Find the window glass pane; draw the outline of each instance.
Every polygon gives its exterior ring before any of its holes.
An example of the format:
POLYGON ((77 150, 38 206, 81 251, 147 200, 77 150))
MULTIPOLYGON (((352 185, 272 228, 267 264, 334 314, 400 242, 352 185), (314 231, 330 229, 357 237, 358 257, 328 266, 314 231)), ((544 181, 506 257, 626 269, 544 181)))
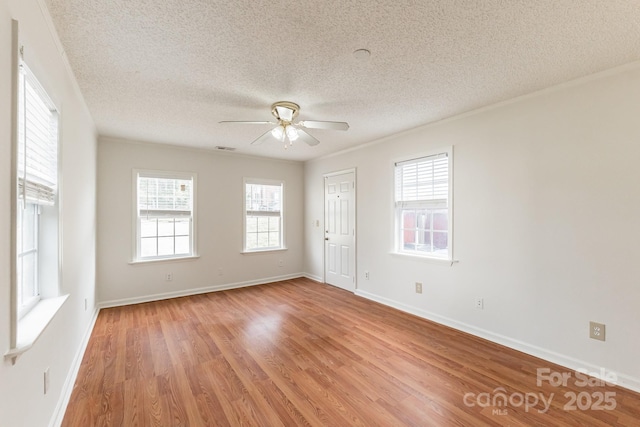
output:
POLYGON ((269 233, 267 232, 261 232, 257 233, 257 247, 262 248, 268 247, 269 239, 269 233))
POLYGON ((154 218, 151 219, 141 218, 140 227, 141 227, 140 232, 140 236, 144 238, 145 237, 155 237, 157 234, 157 220, 154 218))
POLYGON ((158 219, 158 236, 173 236, 174 234, 174 222, 173 218, 168 219, 166 218, 160 218, 162 219, 158 219))
POLYGON ((21 250, 26 251, 34 249, 37 247, 37 207, 35 204, 27 203, 26 208, 22 210, 23 223, 22 226, 22 239, 21 250))
POLYGON ((141 238, 141 257, 151 257, 157 255, 157 240, 154 236, 153 238, 141 238))
POLYGON ((440 251, 444 250, 446 253, 446 251, 448 247, 448 233, 446 232, 434 232, 433 235, 433 241, 434 251, 440 251))
POLYGON ((246 220, 246 229, 247 233, 253 233, 257 231, 258 229, 258 217, 252 216, 248 216, 246 220))
POLYGON ((19 262, 22 264, 21 287, 20 292, 21 290, 22 302, 23 304, 32 297, 38 295, 37 288, 37 275, 36 271, 37 265, 37 255, 34 251, 24 255, 19 258, 19 262))
POLYGON ((263 232, 268 231, 269 223, 269 218, 267 217, 258 217, 258 230, 259 232, 263 232))
POLYGON ((268 246, 271 247, 279 247, 280 245, 280 237, 279 233, 269 233, 269 242, 268 246))
POLYGON ((409 230, 404 229, 406 230, 402 230, 402 240, 401 245, 404 250, 412 251, 416 249, 416 233, 413 229, 409 230))
POLYGON ((412 229, 416 227, 417 222, 416 213, 414 210, 403 210, 402 213, 402 228, 408 229, 412 229))
POLYGON ((447 210, 436 210, 433 214, 433 230, 439 230, 448 231, 448 219, 447 210))
POLYGON ((258 244, 257 237, 257 233, 248 233, 246 237, 246 243, 247 249, 256 249, 258 244))
POLYGON ((416 250, 427 252, 431 252, 431 232, 428 230, 422 230, 417 232, 418 240, 416 247, 416 250))
POLYGON ((175 238, 175 253, 176 255, 181 254, 179 255, 189 254, 190 252, 190 238, 187 236, 180 236, 175 238))
POLYGON ((176 236, 188 236, 190 233, 190 222, 192 222, 188 219, 176 219, 175 222, 175 232, 176 236))
POLYGON ((269 226, 268 228, 270 232, 279 232, 280 228, 280 217, 269 217, 269 226))
POLYGON ((174 255, 174 237, 158 237, 158 256, 174 255))

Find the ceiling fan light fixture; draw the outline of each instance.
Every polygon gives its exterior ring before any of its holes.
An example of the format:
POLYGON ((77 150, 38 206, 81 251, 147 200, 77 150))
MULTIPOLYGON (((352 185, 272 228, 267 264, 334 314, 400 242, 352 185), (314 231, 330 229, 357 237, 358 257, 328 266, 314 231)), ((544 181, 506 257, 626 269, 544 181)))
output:
POLYGON ((292 142, 298 139, 298 133, 297 129, 289 125, 285 127, 286 134, 289 140, 292 142))
POLYGON ((280 141, 284 141, 284 138, 286 134, 285 129, 283 125, 280 125, 276 127, 271 131, 272 136, 280 141))

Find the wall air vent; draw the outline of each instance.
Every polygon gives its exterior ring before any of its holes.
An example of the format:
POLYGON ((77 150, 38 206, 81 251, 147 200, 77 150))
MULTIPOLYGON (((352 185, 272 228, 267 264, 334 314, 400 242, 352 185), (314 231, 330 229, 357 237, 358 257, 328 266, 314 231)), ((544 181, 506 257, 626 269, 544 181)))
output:
POLYGON ((216 146, 214 147, 216 150, 223 151, 234 151, 237 149, 233 147, 220 146, 216 146))

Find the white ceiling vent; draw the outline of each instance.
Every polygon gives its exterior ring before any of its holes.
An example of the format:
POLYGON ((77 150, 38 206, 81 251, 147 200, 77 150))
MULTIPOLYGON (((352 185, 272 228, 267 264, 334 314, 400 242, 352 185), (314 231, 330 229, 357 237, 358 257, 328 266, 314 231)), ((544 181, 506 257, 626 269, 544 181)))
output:
POLYGON ((215 146, 214 149, 221 151, 234 151, 237 149, 233 147, 221 146, 215 146))

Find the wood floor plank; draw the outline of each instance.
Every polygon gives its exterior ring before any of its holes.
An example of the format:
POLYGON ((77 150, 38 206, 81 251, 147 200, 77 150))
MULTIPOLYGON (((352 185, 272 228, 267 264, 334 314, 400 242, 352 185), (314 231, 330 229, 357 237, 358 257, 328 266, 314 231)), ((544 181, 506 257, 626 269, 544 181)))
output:
POLYGON ((107 426, 441 426, 526 426, 535 425, 640 426, 640 395, 612 385, 581 387, 572 382, 557 388, 547 382, 537 385, 537 369, 545 368, 552 372, 574 374, 570 370, 461 332, 358 297, 340 289, 301 278, 271 284, 101 310, 85 352, 62 425, 66 427, 107 426), (616 409, 601 410, 572 408, 570 398, 584 392, 595 399, 602 393, 612 394, 616 409), (537 395, 549 400, 547 407, 544 400, 532 401, 537 395))

